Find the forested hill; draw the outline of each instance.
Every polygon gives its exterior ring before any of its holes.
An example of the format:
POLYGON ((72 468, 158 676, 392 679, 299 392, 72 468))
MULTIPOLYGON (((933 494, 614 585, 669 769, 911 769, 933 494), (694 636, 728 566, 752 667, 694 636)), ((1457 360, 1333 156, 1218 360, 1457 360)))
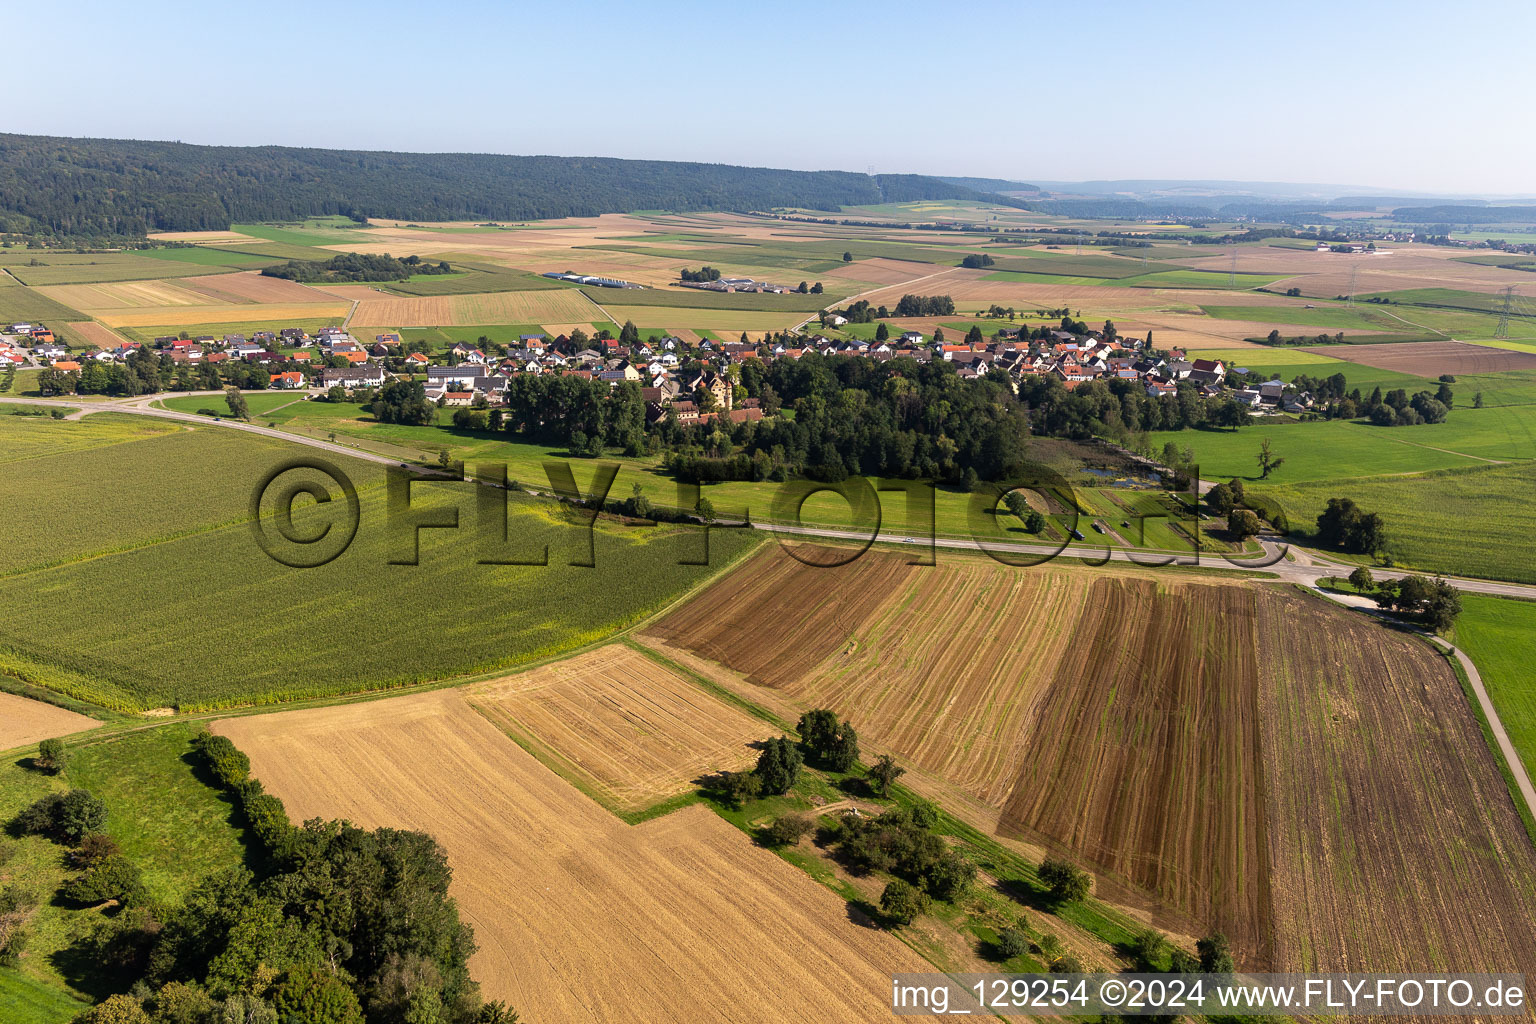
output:
POLYGON ((977 192, 933 178, 907 175, 876 176, 838 171, 809 172, 699 163, 568 157, 397 153, 275 147, 213 147, 174 143, 62 138, 0 134, 0 230, 28 233, 133 236, 149 231, 226 229, 233 223, 340 214, 411 220, 522 220, 650 209, 687 210, 759 210, 787 206, 825 210, 897 199, 980 198, 977 192))

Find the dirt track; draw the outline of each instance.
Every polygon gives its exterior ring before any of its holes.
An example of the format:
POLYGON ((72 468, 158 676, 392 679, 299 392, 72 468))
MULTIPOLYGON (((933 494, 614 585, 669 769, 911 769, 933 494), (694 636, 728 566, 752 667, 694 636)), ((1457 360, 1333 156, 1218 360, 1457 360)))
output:
POLYGON ((251 756, 255 775, 285 801, 292 818, 343 816, 366 826, 387 825, 428 830, 443 844, 455 873, 452 891, 481 946, 470 966, 490 998, 506 999, 532 1021, 887 1021, 890 973, 928 970, 926 962, 894 938, 850 921, 844 901, 698 805, 634 828, 625 825, 544 767, 471 709, 454 690, 373 702, 226 720, 216 725, 251 756))

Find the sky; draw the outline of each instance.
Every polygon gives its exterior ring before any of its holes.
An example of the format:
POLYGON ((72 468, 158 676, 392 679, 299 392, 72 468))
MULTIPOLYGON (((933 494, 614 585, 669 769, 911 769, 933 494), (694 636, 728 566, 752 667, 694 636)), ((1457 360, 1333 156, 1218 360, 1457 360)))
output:
POLYGON ((27 60, 11 62, 0 82, 0 132, 168 140, 207 144, 610 156, 788 167, 1069 181, 1136 178, 1217 179, 1336 183, 1402 191, 1494 195, 1536 192, 1536 139, 1529 117, 1536 67, 1520 50, 1536 28, 1536 3, 1483 0, 1258 4, 1187 2, 816 2, 704 3, 564 2, 273 0, 258 4, 0 0, 5 33, 27 60))

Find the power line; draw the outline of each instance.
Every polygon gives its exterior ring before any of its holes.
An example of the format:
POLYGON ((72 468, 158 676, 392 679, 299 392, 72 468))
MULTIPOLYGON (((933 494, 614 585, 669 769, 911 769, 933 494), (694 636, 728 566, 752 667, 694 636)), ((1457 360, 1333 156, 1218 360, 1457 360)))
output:
POLYGON ((1503 289, 1503 299, 1499 313, 1499 317, 1494 334, 1494 339, 1509 339, 1509 320, 1512 310, 1515 286, 1510 284, 1503 289))
POLYGON ((1355 304, 1356 280, 1358 270, 1358 266, 1352 266, 1348 288, 1347 303, 1348 308, 1354 308, 1355 304))

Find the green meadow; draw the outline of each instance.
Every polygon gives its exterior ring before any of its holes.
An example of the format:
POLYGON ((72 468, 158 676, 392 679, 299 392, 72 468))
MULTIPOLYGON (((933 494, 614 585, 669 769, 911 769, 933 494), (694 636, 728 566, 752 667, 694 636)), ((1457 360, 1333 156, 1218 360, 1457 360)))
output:
POLYGON ((1478 668, 1493 704, 1529 774, 1536 778, 1536 676, 1531 669, 1531 643, 1536 634, 1536 603, 1464 592, 1462 596, 1463 611, 1454 628, 1453 641, 1470 656, 1478 668))
MULTIPOLYGON (((84 787, 103 801, 107 807, 106 832, 141 870, 151 899, 168 904, 178 902, 198 879, 209 872, 241 866, 249 856, 228 797, 199 781, 186 757, 193 728, 190 724, 171 724, 114 735, 87 734, 69 743, 70 761, 64 776, 52 777, 28 769, 22 759, 7 758, 0 765, 0 819, 9 820, 16 812, 48 792, 84 787)), ((8 857, 3 870, 7 880, 40 898, 26 926, 30 941, 17 967, 0 969, 0 1020, 52 1024, 68 1020, 83 1009, 75 997, 101 998, 117 990, 118 978, 102 968, 78 942, 113 911, 108 907, 79 909, 51 897, 70 876, 58 846, 43 837, 0 838, 8 857)))
POLYGON ((1389 557, 1396 565, 1425 571, 1536 583, 1536 558, 1529 541, 1536 532, 1536 507, 1531 500, 1536 491, 1536 462, 1520 462, 1436 470, 1417 474, 1364 476, 1290 484, 1268 482, 1251 485, 1257 492, 1278 500, 1303 539, 1314 530, 1315 519, 1331 497, 1348 497, 1367 511, 1380 512, 1386 521, 1389 557))

